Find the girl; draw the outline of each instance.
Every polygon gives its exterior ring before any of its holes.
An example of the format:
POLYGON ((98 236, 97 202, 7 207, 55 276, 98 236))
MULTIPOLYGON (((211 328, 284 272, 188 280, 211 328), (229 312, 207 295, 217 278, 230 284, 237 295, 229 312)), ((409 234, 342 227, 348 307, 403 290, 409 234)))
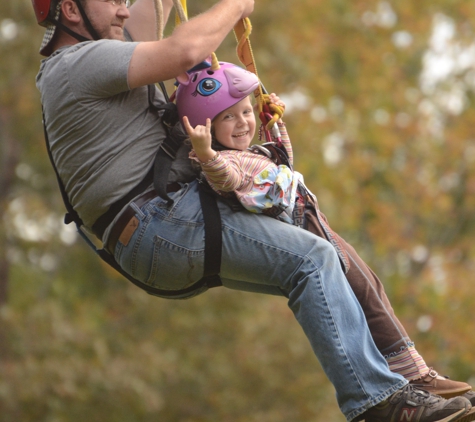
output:
MULTIPOLYGON (((181 78, 176 94, 176 102, 179 115, 194 147, 190 154, 191 159, 198 162, 208 183, 218 194, 227 197, 234 196, 250 212, 263 213, 303 228, 331 242, 337 251, 347 278, 364 312, 375 343, 381 353, 386 359, 391 370, 400 374, 416 386, 447 398, 463 394, 474 403, 475 397, 470 385, 439 376, 437 372, 428 367, 415 348, 404 328, 396 316, 379 279, 359 256, 353 248, 331 229, 325 217, 320 211, 315 197, 304 185, 302 175, 292 169, 293 161, 292 147, 283 122, 279 119, 278 126, 283 148, 288 158, 286 163, 275 162, 265 148, 257 146, 249 148, 256 130, 256 121, 249 95, 258 87, 259 82, 256 75, 232 64, 220 62, 220 68, 216 70, 208 68, 191 71, 187 78, 181 78)), ((271 94, 268 102, 284 109, 284 104, 276 94, 271 94)))

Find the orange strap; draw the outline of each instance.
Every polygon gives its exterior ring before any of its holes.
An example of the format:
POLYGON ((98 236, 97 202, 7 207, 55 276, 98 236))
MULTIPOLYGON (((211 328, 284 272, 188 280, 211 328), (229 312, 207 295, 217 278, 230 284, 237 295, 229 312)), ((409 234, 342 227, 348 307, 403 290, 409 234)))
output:
MULTIPOLYGON (((253 73, 259 78, 250 41, 249 36, 252 31, 252 26, 249 18, 245 18, 238 21, 234 27, 234 31, 237 41, 237 55, 242 64, 246 67, 247 70, 253 73)), ((274 125, 283 115, 284 109, 281 107, 271 103, 268 95, 263 93, 262 86, 260 83, 259 87, 253 92, 257 102, 260 116, 265 112, 266 126, 269 131, 274 125)))
MULTIPOLYGON (((258 77, 257 67, 256 67, 249 36, 252 30, 252 26, 249 18, 244 18, 237 22, 234 28, 234 32, 238 43, 236 51, 239 59, 246 68, 249 71, 253 73, 258 77)), ((260 111, 262 111, 262 96, 263 94, 261 84, 254 92, 260 111)))
POLYGON ((238 21, 234 28, 234 32, 238 43, 237 48, 237 54, 240 61, 245 66, 247 70, 255 74, 258 76, 257 68, 256 67, 249 36, 252 30, 252 26, 250 20, 247 18, 238 21))

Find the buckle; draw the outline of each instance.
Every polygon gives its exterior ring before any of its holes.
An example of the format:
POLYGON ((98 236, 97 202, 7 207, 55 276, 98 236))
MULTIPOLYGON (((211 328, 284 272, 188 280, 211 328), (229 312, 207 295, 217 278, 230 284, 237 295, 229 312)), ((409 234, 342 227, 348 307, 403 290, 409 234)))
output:
POLYGON ((255 144, 248 148, 251 152, 258 154, 260 153, 260 154, 269 157, 267 158, 272 158, 272 154, 270 150, 262 145, 269 145, 271 143, 268 143, 261 145, 255 144))
POLYGON ((176 157, 177 149, 170 145, 164 141, 161 145, 160 147, 173 161, 176 157))

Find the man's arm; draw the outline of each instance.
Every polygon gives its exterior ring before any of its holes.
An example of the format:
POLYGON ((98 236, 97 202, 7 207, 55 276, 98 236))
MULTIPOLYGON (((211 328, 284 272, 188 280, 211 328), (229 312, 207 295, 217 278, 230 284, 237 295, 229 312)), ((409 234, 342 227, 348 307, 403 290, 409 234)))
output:
MULTIPOLYGON (((214 52, 239 20, 250 15, 254 7, 254 0, 221 0, 207 11, 176 27, 171 36, 160 41, 140 43, 136 48, 131 59, 128 76, 129 87, 133 88, 165 80, 173 79, 207 58, 210 54, 214 52)), ((152 0, 138 0, 144 3, 149 2, 153 4, 152 0)))
MULTIPOLYGON (((157 26, 154 0, 137 0, 130 8, 130 17, 126 23, 126 28, 134 41, 153 41, 157 40, 157 26)), ((173 0, 161 0, 163 5, 163 17, 164 23, 166 23, 173 6, 173 0)))

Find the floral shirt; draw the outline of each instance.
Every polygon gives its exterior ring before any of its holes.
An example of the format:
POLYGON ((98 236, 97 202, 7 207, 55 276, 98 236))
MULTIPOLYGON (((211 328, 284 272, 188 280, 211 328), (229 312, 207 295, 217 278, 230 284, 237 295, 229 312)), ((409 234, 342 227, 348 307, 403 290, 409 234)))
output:
MULTIPOLYGON (((210 186, 218 193, 222 195, 233 191, 237 198, 247 210, 257 213, 266 213, 293 225, 293 212, 296 200, 298 183, 303 183, 303 178, 301 174, 282 164, 278 165, 266 156, 249 151, 231 150, 218 151, 213 159, 205 163, 199 163, 210 186)), ((290 165, 293 161, 293 157, 291 143, 283 123, 278 124, 283 145, 289 157, 290 165)), ((190 154, 190 158, 199 162, 193 150, 190 154)))

